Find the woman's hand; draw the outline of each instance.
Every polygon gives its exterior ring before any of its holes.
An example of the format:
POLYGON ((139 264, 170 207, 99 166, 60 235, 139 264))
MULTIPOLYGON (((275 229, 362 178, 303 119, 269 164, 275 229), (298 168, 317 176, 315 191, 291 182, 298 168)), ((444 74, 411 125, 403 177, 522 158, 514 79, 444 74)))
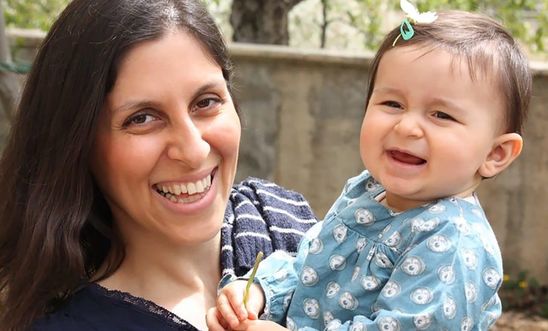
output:
POLYGON ((243 304, 244 293, 247 281, 237 280, 227 285, 221 290, 217 299, 217 303, 216 308, 211 308, 206 315, 206 320, 209 330, 214 331, 218 331, 230 329, 235 330, 240 330, 242 321, 251 320, 257 320, 258 316, 262 311, 264 307, 264 295, 260 286, 256 284, 252 284, 249 291, 247 306, 243 304))

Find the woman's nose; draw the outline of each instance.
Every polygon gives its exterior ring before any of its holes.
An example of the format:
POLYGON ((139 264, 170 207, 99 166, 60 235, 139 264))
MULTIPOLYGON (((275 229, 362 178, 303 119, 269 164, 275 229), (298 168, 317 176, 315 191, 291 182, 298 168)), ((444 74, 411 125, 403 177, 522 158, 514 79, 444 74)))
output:
POLYGON ((420 115, 409 113, 405 113, 400 117, 399 121, 395 124, 394 129, 397 133, 403 136, 419 138, 423 136, 423 131, 420 124, 420 119, 417 117, 420 115))
POLYGON ((170 134, 171 136, 167 151, 167 156, 171 159, 180 161, 191 168, 198 168, 207 158, 210 152, 210 146, 204 137, 204 132, 190 117, 181 122, 181 124, 173 126, 170 134))

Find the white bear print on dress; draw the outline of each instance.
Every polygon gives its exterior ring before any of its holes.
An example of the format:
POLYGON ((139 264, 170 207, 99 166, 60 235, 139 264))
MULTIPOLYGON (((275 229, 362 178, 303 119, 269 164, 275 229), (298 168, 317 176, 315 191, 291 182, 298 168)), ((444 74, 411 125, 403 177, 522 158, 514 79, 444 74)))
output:
POLYGON ((367 326, 362 323, 358 321, 354 321, 354 322, 351 326, 349 330, 350 331, 367 331, 367 326))
POLYGON ((390 235, 384 242, 387 246, 392 247, 398 246, 401 241, 401 234, 398 232, 396 231, 390 235))
POLYGON ((448 319, 453 319, 456 315, 457 305, 454 299, 450 297, 448 297, 444 300, 443 305, 443 312, 444 316, 448 319))
POLYGON ((309 252, 311 254, 319 254, 323 249, 323 243, 319 238, 315 238, 310 241, 309 252))
POLYGON ((431 251, 439 253, 446 252, 451 247, 451 243, 449 239, 446 237, 442 235, 435 235, 427 239, 427 246, 431 251))
POLYGON ((462 322, 461 325, 461 331, 468 331, 472 330, 474 323, 472 319, 468 317, 465 317, 462 322))
POLYGON ((446 266, 441 266, 438 270, 438 276, 441 281, 446 284, 452 284, 455 280, 455 274, 452 266, 450 265, 444 265, 446 266))
POLYGON ((432 322, 432 315, 430 314, 424 314, 416 316, 413 318, 413 322, 417 330, 425 330, 429 328, 432 322))
POLYGON ((341 287, 337 282, 333 281, 332 281, 328 283, 326 287, 326 297, 331 298, 335 297, 339 291, 341 287))
POLYGON ((470 282, 466 282, 465 287, 465 296, 468 303, 472 303, 476 301, 477 297, 477 290, 476 286, 472 283, 470 282))
POLYGON ((369 210, 360 208, 355 211, 354 216, 357 223, 363 225, 369 225, 373 224, 375 220, 374 216, 369 210))
POLYGON ((483 280, 487 286, 493 289, 495 289, 499 286, 501 278, 500 274, 493 268, 487 268, 483 273, 483 280))
POLYGON ((391 298, 394 297, 400 293, 401 289, 399 284, 394 281, 389 280, 382 289, 381 294, 382 295, 387 298, 391 298))
POLYGON ((301 276, 301 281, 303 285, 308 286, 312 286, 316 284, 319 280, 319 277, 316 271, 312 268, 308 266, 305 266, 302 271, 301 276))
POLYGON ((401 266, 402 271, 411 276, 415 276, 419 275, 424 272, 425 266, 425 265, 423 261, 419 257, 413 256, 408 256, 404 261, 401 266))
POLYGON ((335 226, 333 230, 333 237, 338 244, 339 242, 339 244, 345 241, 346 240, 347 232, 347 227, 343 224, 338 224, 340 225, 335 226))
POLYGON ((356 249, 358 253, 362 252, 365 247, 367 244, 367 239, 363 237, 362 237, 358 239, 356 243, 356 249))
POLYGON ((380 282, 376 277, 372 276, 363 276, 361 280, 361 284, 364 289, 368 291, 371 291, 377 289, 380 284, 380 282))
POLYGON ((416 218, 412 221, 411 225, 413 233, 414 232, 429 232, 435 230, 439 224, 439 220, 438 218, 434 218, 427 220, 425 220, 421 218, 416 218))
POLYGON ((471 249, 464 249, 462 252, 463 258, 463 262, 467 268, 471 270, 475 270, 478 264, 478 257, 475 252, 471 249))
POLYGON ((359 303, 357 299, 349 292, 343 292, 339 298, 339 304, 343 309, 350 310, 354 310, 358 307, 359 303))
POLYGON ((320 306, 318 300, 313 298, 308 298, 304 300, 303 304, 303 308, 305 313, 308 317, 312 319, 316 319, 319 317, 320 313, 320 306))
POLYGON ((383 317, 382 319, 381 317, 377 323, 379 330, 384 331, 398 331, 400 330, 400 326, 398 321, 394 318, 390 317, 383 317))
POLYGON ((329 259, 329 265, 332 270, 337 271, 343 270, 346 266, 346 259, 344 256, 340 255, 332 255, 329 259))
POLYGON ((368 193, 369 192, 377 188, 379 184, 375 180, 371 178, 372 179, 367 180, 365 184, 365 189, 368 193))
POLYGON ((423 288, 418 288, 412 291, 410 297, 411 301, 412 301, 417 304, 421 304, 421 305, 430 303, 433 298, 432 292, 429 288, 421 287, 423 288))

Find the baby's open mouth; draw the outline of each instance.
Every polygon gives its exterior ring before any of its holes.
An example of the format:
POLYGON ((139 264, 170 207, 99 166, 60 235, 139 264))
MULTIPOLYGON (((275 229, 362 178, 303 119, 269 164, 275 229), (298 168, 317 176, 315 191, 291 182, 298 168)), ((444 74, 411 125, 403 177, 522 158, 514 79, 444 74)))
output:
POLYGON ((391 150, 387 152, 391 157, 397 161, 413 165, 418 165, 425 164, 426 160, 410 154, 408 153, 403 152, 395 150, 391 150))
POLYGON ((205 196, 210 189, 214 172, 201 179, 193 182, 182 183, 162 184, 163 185, 155 184, 154 189, 161 195, 167 199, 175 203, 190 203, 198 200, 205 196))

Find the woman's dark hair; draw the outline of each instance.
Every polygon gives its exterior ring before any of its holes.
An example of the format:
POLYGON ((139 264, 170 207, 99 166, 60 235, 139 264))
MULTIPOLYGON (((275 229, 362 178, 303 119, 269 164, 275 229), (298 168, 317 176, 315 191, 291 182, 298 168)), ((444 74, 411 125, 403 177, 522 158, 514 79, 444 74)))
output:
POLYGON ((505 124, 505 132, 521 133, 527 113, 532 91, 532 77, 528 64, 528 60, 518 43, 502 25, 487 16, 481 14, 461 11, 445 11, 438 13, 438 17, 433 23, 423 24, 413 24, 414 34, 412 38, 408 40, 401 39, 399 26, 388 33, 377 52, 372 65, 366 104, 368 104, 374 88, 376 76, 379 64, 384 54, 392 49, 400 47, 416 46, 424 47, 426 51, 438 48, 442 49, 453 55, 456 61, 463 60, 468 66, 470 74, 473 80, 480 74, 492 74, 505 100, 506 109, 505 124))
POLYGON ((103 279, 119 267, 124 255, 120 239, 113 226, 110 211, 95 183, 90 171, 90 153, 95 135, 98 116, 116 79, 118 64, 131 47, 143 41, 161 38, 167 31, 179 29, 188 33, 201 43, 221 69, 230 92, 232 69, 226 46, 218 28, 200 0, 73 0, 61 14, 45 38, 29 74, 15 120, 0 165, 0 309, 0 323, 2 330, 24 330, 38 317, 54 309, 81 285, 92 279, 103 279), (99 269, 107 260, 107 267, 99 269))

